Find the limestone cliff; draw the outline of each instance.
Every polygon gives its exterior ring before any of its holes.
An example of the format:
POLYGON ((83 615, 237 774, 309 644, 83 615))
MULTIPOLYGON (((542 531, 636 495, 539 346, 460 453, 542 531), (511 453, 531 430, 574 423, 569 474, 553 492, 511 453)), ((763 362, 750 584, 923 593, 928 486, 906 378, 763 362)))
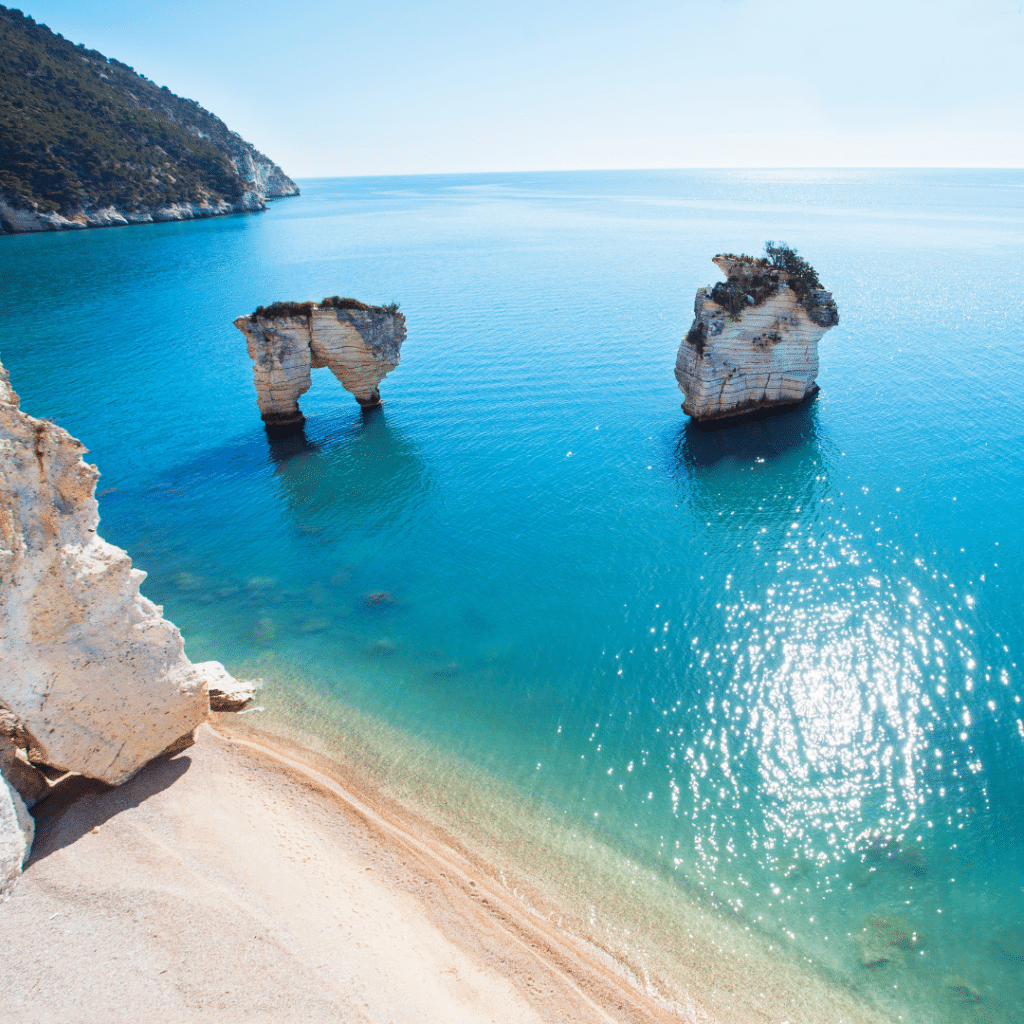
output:
POLYGON ((254 379, 260 413, 269 433, 282 434, 299 428, 306 421, 298 406, 298 398, 311 387, 311 369, 327 367, 364 408, 380 406, 379 382, 399 363, 401 346, 406 337, 405 319, 396 306, 368 306, 355 300, 332 297, 318 303, 278 303, 234 320, 234 325, 246 336, 249 354, 254 364, 254 379))
POLYGON ((0 365, 0 732, 26 750, 31 761, 81 773, 114 784, 125 780, 147 761, 192 730, 207 716, 207 666, 193 666, 184 655, 181 634, 138 589, 146 574, 134 568, 128 554, 97 536, 98 511, 94 493, 98 470, 81 459, 86 448, 62 428, 22 413, 6 372, 0 365))
POLYGON ((678 351, 675 374, 684 397, 683 410, 695 420, 703 421, 740 415, 770 407, 797 403, 817 391, 818 341, 838 320, 838 311, 830 293, 822 289, 813 269, 790 248, 768 242, 765 258, 719 255, 713 261, 726 276, 727 281, 697 291, 694 308, 695 318, 678 351))

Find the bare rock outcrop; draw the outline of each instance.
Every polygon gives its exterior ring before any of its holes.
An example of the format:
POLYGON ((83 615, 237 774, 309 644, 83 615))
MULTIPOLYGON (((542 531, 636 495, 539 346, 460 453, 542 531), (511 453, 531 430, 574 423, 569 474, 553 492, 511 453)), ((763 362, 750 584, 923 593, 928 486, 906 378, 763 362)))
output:
POLYGON ((728 280, 697 291, 694 308, 695 318, 678 351, 675 374, 684 397, 683 410, 697 422, 736 416, 766 408, 798 403, 817 391, 818 341, 838 320, 838 310, 830 292, 823 290, 813 269, 789 247, 768 242, 765 257, 718 255, 713 260, 728 280))
POLYGON ((206 675, 210 711, 237 712, 242 710, 254 699, 257 686, 262 684, 257 680, 239 680, 231 676, 218 661, 199 663, 195 667, 206 675))
MULTIPOLYGON (((50 784, 45 775, 29 762, 25 746, 18 746, 12 736, 5 735, 0 731, 0 777, 16 791, 29 809, 50 794, 50 784)), ((3 718, 14 717, 5 712, 3 718)), ((1 731, 4 723, 0 720, 1 731)))
POLYGON ((34 821, 18 791, 0 776, 0 897, 6 894, 17 878, 30 851, 34 837, 34 821))
MULTIPOLYGON (((138 589, 146 574, 134 568, 128 554, 97 536, 98 512, 94 491, 99 470, 83 461, 84 445, 61 428, 21 412, 6 371, 0 365, 0 734, 25 753, 24 764, 9 765, 30 780, 28 761, 79 773, 117 785, 179 738, 189 735, 208 715, 207 674, 186 659, 180 633, 138 589)), ((29 800, 28 783, 4 772, 29 800)))
POLYGON ((246 336, 249 355, 253 361, 258 405, 268 432, 277 435, 299 429, 305 421, 297 399, 311 387, 311 369, 328 367, 364 409, 381 405, 379 383, 399 363, 401 346, 406 337, 405 317, 396 306, 369 306, 352 299, 333 297, 318 303, 276 303, 268 307, 259 307, 254 314, 237 318, 233 324, 246 336))

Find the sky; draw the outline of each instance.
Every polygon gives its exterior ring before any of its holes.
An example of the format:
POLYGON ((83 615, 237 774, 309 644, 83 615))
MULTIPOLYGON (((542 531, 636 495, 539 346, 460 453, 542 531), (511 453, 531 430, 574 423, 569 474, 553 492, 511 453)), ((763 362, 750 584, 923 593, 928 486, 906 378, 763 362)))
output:
POLYGON ((69 39, 122 61, 173 92, 198 101, 295 177, 579 169, 724 167, 1024 167, 1024 0, 633 0, 519 0, 514 4, 464 0, 310 0, 301 4, 222 0, 188 4, 119 0, 5 0, 69 39))

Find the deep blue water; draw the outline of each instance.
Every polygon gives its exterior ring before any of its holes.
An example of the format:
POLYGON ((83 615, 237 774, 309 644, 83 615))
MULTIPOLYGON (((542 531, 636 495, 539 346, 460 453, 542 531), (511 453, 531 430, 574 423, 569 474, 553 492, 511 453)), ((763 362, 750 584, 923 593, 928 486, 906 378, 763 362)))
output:
POLYGON ((946 983, 962 975, 982 993, 985 1020, 1024 1020, 1024 712, 1022 708, 1024 427, 1024 174, 1009 171, 682 172, 484 175, 302 181, 303 197, 274 204, 269 213, 196 223, 1 239, 0 355, 27 412, 52 418, 86 443, 100 468, 101 533, 151 574, 142 588, 183 631, 189 656, 265 678, 268 698, 298 675, 318 692, 459 757, 627 856, 724 908, 906 1020, 975 1019, 946 983), (682 413, 672 365, 698 287, 716 280, 715 252, 758 251, 767 238, 794 244, 835 294, 842 320, 822 341, 819 398, 788 413, 718 430, 695 428, 682 413), (325 369, 302 400, 306 437, 269 442, 261 426, 244 342, 231 320, 275 299, 316 299, 333 294, 401 304, 409 326, 401 364, 382 384, 383 410, 366 415, 325 369), (871 912, 899 915, 928 934, 928 944, 883 967, 863 968, 853 939, 871 912), (366 594, 389 592, 391 606, 367 605, 366 594))

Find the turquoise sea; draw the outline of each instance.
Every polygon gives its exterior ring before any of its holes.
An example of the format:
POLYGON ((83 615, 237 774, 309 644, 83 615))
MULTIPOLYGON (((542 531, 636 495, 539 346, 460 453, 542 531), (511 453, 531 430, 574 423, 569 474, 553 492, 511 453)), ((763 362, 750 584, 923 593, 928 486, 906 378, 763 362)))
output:
POLYGON ((264 214, 197 222, 0 239, 0 355, 28 413, 53 419, 85 442, 100 470, 101 533, 150 574, 142 588, 184 632, 189 656, 263 678, 267 722, 302 704, 324 721, 322 741, 357 722, 390 750, 379 770, 408 792, 465 803, 464 829, 501 840, 498 812, 551 848, 552 882, 594 908, 591 926, 628 944, 631 913, 650 942, 674 897, 902 1021, 1024 1021, 1024 344, 1024 175, 1014 171, 828 171, 602 172, 312 180, 264 214), (672 370, 697 287, 720 279, 710 257, 721 251, 758 253, 766 239, 785 240, 811 261, 839 304, 841 323, 823 338, 817 400, 779 415, 710 431, 687 421, 672 370), (326 369, 314 373, 304 437, 269 442, 259 418, 245 342, 231 320, 271 301, 336 295, 400 304, 409 324, 401 364, 382 384, 383 409, 365 414, 326 369))

